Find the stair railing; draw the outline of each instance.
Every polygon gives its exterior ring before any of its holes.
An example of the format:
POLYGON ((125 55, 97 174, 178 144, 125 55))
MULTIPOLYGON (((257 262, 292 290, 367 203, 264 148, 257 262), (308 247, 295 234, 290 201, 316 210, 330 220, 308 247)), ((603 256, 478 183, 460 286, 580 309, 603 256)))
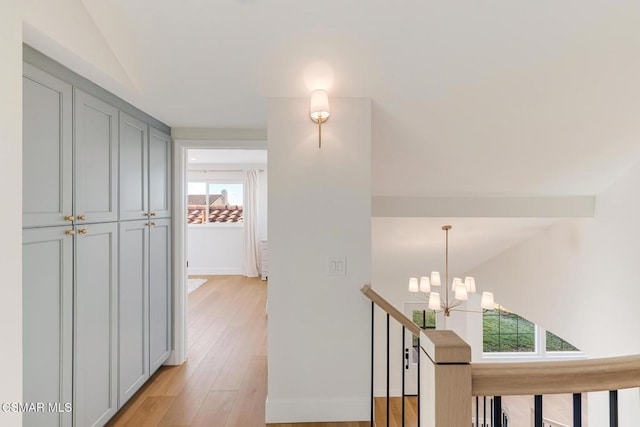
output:
MULTIPOLYGON (((376 305, 386 313, 386 375, 387 399, 386 426, 389 426, 389 342, 390 318, 395 319, 402 327, 404 348, 404 335, 406 331, 420 338, 418 365, 418 426, 423 427, 468 427, 472 420, 475 424, 496 427, 507 427, 508 416, 502 409, 502 396, 519 395, 532 395, 534 400, 533 427, 549 426, 543 415, 543 395, 573 394, 573 427, 582 427, 582 393, 602 391, 609 391, 609 427, 619 427, 618 390, 640 387, 640 355, 565 361, 512 363, 471 363, 471 347, 451 330, 422 330, 372 289, 368 284, 360 290, 371 302, 371 319, 372 323, 371 340, 371 422, 374 426, 374 314, 376 305), (472 417, 472 397, 476 402, 475 413, 472 417), (480 407, 483 407, 483 414, 480 418, 480 407)), ((404 372, 403 368, 402 426, 404 426, 404 372)))
MULTIPOLYGON (((422 329, 419 327, 371 288, 370 285, 366 285, 360 290, 371 302, 371 389, 370 418, 372 427, 376 421, 378 426, 384 424, 384 426, 390 426, 390 326, 390 320, 393 318, 402 328, 402 368, 401 425, 404 427, 407 416, 405 405, 405 364, 409 363, 408 355, 405 351, 405 335, 407 332, 418 338, 422 329), (374 356, 375 332, 374 327, 376 306, 384 312, 386 316, 386 413, 385 420, 376 420, 375 411, 374 380, 374 356)), ((420 394, 420 351, 418 351, 417 378, 417 417, 419 420, 421 415, 420 394)))

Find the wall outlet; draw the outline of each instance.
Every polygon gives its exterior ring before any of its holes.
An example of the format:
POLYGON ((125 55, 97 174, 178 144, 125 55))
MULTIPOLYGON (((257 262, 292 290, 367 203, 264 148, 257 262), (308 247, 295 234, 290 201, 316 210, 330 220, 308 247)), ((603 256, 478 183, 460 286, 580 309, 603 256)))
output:
POLYGON ((328 276, 346 276, 347 267, 346 262, 346 257, 331 257, 328 262, 328 276))

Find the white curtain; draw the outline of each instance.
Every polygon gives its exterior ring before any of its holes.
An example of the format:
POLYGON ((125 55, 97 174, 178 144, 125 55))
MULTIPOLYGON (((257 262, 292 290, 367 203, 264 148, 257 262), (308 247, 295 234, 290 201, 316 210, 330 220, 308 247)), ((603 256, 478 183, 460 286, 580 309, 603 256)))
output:
POLYGON ((244 204, 243 208, 244 234, 244 266, 247 277, 255 277, 259 276, 259 262, 257 234, 257 205, 258 171, 254 170, 246 170, 244 178, 244 204))

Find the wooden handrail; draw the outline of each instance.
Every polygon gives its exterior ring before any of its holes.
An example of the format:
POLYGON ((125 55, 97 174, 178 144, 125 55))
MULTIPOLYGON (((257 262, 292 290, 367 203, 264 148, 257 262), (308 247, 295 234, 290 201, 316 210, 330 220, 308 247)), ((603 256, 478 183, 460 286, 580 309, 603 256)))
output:
POLYGON ((394 307, 367 284, 361 288, 361 292, 374 303, 377 305, 407 329, 411 333, 416 337, 420 337, 421 328, 414 323, 402 313, 394 307))
POLYGON ((579 393, 597 391, 616 390, 628 388, 640 387, 640 355, 594 359, 550 362, 502 363, 472 363, 472 396, 534 395, 546 394, 579 393))

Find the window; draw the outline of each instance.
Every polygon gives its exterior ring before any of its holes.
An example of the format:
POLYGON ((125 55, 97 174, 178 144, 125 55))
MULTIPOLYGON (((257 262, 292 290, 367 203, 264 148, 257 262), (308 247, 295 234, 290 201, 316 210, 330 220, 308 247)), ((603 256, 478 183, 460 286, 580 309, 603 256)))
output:
POLYGON ((243 184, 239 182, 212 182, 195 181, 188 182, 187 201, 187 224, 230 223, 243 223, 243 184))
POLYGON ((550 331, 546 331, 546 352, 578 352, 581 351, 568 342, 557 336, 550 331))
POLYGON ((483 316, 483 352, 535 352, 535 336, 536 338, 535 324, 514 313, 507 310, 500 306, 496 306, 495 310, 485 312, 483 316))
MULTIPOLYGON (((412 312, 412 321, 422 329, 436 329, 436 316, 435 311, 429 309, 425 310, 417 310, 413 309, 412 312)), ((418 349, 419 343, 419 338, 413 335, 413 347, 418 349)))
POLYGON ((532 322, 501 306, 497 305, 494 311, 488 311, 483 314, 483 353, 489 356, 509 355, 515 357, 521 356, 534 357, 564 357, 568 356, 579 357, 583 356, 579 349, 556 335, 540 327, 532 322))

